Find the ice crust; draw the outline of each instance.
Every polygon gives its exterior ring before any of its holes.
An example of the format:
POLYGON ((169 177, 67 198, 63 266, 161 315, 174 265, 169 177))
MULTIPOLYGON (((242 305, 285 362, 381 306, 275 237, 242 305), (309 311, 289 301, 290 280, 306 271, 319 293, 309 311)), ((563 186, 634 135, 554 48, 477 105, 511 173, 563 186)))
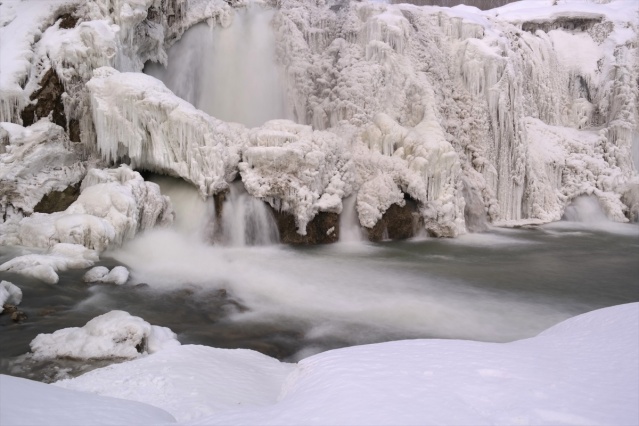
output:
POLYGON ((639 329, 639 304, 634 303, 598 310, 569 319, 532 338, 503 344, 455 340, 420 339, 359 346, 329 351, 306 358, 296 364, 286 364, 249 350, 230 350, 191 345, 170 348, 136 360, 92 371, 78 378, 57 382, 55 386, 141 402, 166 409, 182 424, 289 424, 293 425, 422 424, 456 425, 461 424, 636 424, 639 420, 639 409, 635 403, 639 395, 639 348, 636 339, 639 329))
MULTIPOLYGON (((357 212, 361 225, 371 228, 392 204, 402 205, 407 196, 417 201, 427 232, 439 236, 454 236, 466 232, 464 208, 472 200, 474 210, 484 209, 489 221, 501 224, 541 223, 558 220, 571 200, 580 195, 596 195, 610 220, 625 221, 636 213, 637 168, 632 156, 638 145, 637 116, 636 5, 628 1, 594 2, 523 2, 484 12, 464 6, 449 9, 377 2, 311 3, 300 0, 280 0, 273 22, 279 66, 284 77, 288 102, 297 123, 277 119, 253 130, 209 116, 172 94, 161 82, 139 73, 145 61, 167 62, 166 50, 188 27, 207 19, 210 25, 232 26, 234 7, 220 0, 103 1, 84 3, 60 0, 47 10, 9 0, 2 3, 3 67, 8 64, 0 83, 1 120, 15 123, 2 125, 1 173, 20 187, 0 200, 3 217, 28 216, 41 195, 79 181, 95 162, 101 167, 127 162, 131 167, 182 177, 206 196, 225 191, 239 173, 249 193, 294 216, 300 234, 318 212, 342 212, 342 200, 357 191, 357 212), (59 128, 43 121, 21 130, 19 114, 46 70, 54 68, 66 91, 63 99, 67 120, 78 120, 82 143, 70 145, 59 128), (13 178, 26 163, 36 163, 47 154, 56 155, 61 168, 32 171, 28 178, 13 178), (60 141, 30 153, 17 147, 35 139, 60 141), (74 28, 63 29, 55 19, 67 11, 80 19, 74 28)), ((88 226, 95 235, 79 243, 101 250, 111 243, 117 244, 145 226, 121 228, 121 219, 97 215, 107 222, 88 226)), ((40 237, 15 237, 19 228, 40 221, 41 234, 62 242, 69 240, 47 230, 56 219, 38 217, 13 226, 1 243, 45 246, 40 237)))
POLYGON ((62 329, 50 334, 40 334, 29 344, 34 358, 40 359, 59 358, 84 359, 84 360, 117 358, 134 359, 146 353, 151 354, 164 349, 180 345, 175 334, 167 327, 153 326, 139 317, 131 316, 128 312, 114 310, 90 320, 85 326, 62 329))

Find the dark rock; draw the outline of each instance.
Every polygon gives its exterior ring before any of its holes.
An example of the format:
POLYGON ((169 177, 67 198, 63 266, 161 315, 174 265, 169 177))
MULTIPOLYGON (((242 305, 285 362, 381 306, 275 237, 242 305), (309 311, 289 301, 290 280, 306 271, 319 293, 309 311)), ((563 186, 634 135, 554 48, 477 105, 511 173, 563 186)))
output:
POLYGON ((63 191, 53 191, 45 195, 34 208, 34 212, 41 213, 52 213, 66 210, 80 195, 80 185, 76 184, 68 187, 63 191))
POLYGON ((79 121, 75 119, 71 119, 69 122, 69 137, 70 141, 75 142, 81 142, 81 134, 80 125, 79 121))
POLYGON ((51 67, 44 75, 40 82, 40 89, 36 90, 30 97, 31 101, 37 101, 31 103, 24 108, 21 115, 24 127, 31 125, 41 118, 49 116, 52 112, 52 121, 67 130, 67 123, 64 111, 64 106, 62 100, 62 95, 65 90, 56 72, 51 67))
POLYGON ((323 212, 319 212, 308 224, 306 228, 306 235, 301 235, 297 232, 297 228, 294 216, 289 213, 274 211, 274 215, 280 235, 280 241, 285 244, 302 245, 325 244, 337 242, 339 238, 339 215, 335 213, 323 212))
POLYGON ((407 239, 415 236, 420 228, 422 220, 418 210, 418 203, 408 197, 404 206, 402 207, 396 204, 391 205, 374 227, 367 229, 369 241, 378 242, 386 239, 397 240, 407 239))
POLYGON ((10 304, 4 304, 3 307, 3 312, 1 313, 12 314, 17 311, 17 306, 10 304))
POLYGON ((17 310, 11 314, 11 320, 14 322, 21 322, 27 319, 27 315, 24 312, 17 310))
POLYGON ((560 17, 554 20, 542 22, 531 21, 522 23, 522 30, 533 33, 539 30, 546 32, 546 33, 552 30, 561 29, 571 31, 578 31, 583 32, 587 31, 596 24, 601 22, 603 18, 582 18, 560 17))
POLYGON ((70 12, 59 17, 61 21, 59 25, 60 30, 61 29, 69 29, 74 28, 77 24, 79 19, 71 14, 70 12))
POLYGON ((49 308, 44 308, 46 309, 41 309, 38 313, 39 316, 49 316, 55 313, 56 311, 55 309, 49 308))

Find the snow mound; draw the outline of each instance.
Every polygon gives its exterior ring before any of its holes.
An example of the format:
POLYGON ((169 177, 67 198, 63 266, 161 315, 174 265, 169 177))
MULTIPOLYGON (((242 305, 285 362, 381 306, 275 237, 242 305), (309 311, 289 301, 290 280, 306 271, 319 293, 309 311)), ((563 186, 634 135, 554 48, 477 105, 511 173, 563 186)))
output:
POLYGON ((7 304, 18 305, 22 302, 22 292, 19 287, 10 282, 4 280, 0 282, 0 313, 4 311, 3 305, 7 304))
POLYGON ((164 350, 151 356, 93 371, 74 379, 55 382, 56 386, 125 399, 134 400, 163 408, 174 415, 179 422, 187 422, 215 413, 241 406, 266 406, 276 403, 282 382, 294 368, 294 364, 286 364, 254 351, 238 349, 232 350, 193 345, 187 345, 164 350))
POLYGON ((126 312, 116 310, 99 316, 91 320, 84 326, 80 328, 68 328, 59 330, 51 334, 39 334, 30 344, 34 358, 44 359, 53 358, 94 359, 123 358, 128 359, 136 358, 145 353, 151 354, 168 348, 180 345, 175 334, 168 328, 152 325, 138 317, 132 316, 126 312))
POLYGON ((46 384, 21 378, 4 375, 0 375, 0 424, 9 426, 24 425, 63 425, 76 426, 99 425, 147 425, 174 424, 176 419, 164 410, 145 404, 64 389, 46 384))
POLYGON ((294 425, 423 424, 459 425, 520 424, 637 424, 639 420, 639 366, 636 361, 639 356, 639 302, 594 311, 565 321, 530 339, 502 344, 454 340, 410 340, 351 347, 326 352, 304 359, 296 365, 283 364, 252 351, 217 349, 190 345, 170 349, 151 356, 93 371, 78 378, 59 382, 58 386, 144 402, 168 410, 179 420, 205 425, 248 424, 294 425))
POLYGON ((35 278, 50 284, 55 284, 59 281, 58 271, 64 271, 70 269, 82 269, 92 266, 98 259, 98 253, 79 244, 58 243, 51 248, 46 254, 28 254, 14 258, 0 265, 0 271, 12 272, 35 278))
POLYGON ((112 283, 118 285, 122 285, 126 283, 129 276, 129 272, 127 268, 123 266, 116 266, 110 272, 108 268, 103 266, 99 266, 93 268, 86 273, 83 278, 86 283, 112 283))

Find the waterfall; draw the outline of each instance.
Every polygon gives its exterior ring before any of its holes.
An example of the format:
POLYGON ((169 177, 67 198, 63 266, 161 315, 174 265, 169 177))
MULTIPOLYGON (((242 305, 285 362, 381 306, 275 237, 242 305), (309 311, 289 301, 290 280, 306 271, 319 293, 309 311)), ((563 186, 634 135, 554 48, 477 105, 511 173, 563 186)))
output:
POLYGON ((357 242, 366 240, 363 230, 360 224, 356 209, 357 194, 353 194, 343 200, 343 210, 340 216, 340 242, 357 242))
POLYGON ((602 209, 596 197, 592 196, 580 196, 573 200, 573 201, 570 205, 566 207, 564 214, 564 219, 573 222, 580 222, 593 224, 594 223, 610 222, 602 209))
POLYGON ((149 62, 143 71, 161 80, 176 94, 210 115, 225 121, 239 122, 251 127, 258 126, 269 120, 290 117, 286 112, 284 90, 279 69, 275 62, 275 40, 271 24, 275 12, 256 4, 249 4, 245 9, 235 9, 233 23, 227 28, 219 27, 209 28, 207 24, 199 24, 186 31, 182 38, 168 50, 168 67, 149 62))
POLYGON ((236 246, 274 244, 279 242, 279 233, 273 216, 266 203, 248 194, 241 182, 235 182, 230 185, 230 190, 222 207, 221 223, 222 235, 222 243, 227 245, 236 246))

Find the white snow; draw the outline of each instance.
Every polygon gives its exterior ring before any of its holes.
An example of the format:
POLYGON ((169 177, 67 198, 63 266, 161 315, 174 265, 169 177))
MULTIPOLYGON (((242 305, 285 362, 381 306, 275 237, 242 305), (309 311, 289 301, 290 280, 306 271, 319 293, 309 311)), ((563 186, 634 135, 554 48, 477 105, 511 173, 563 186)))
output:
POLYGON ((96 251, 88 249, 82 245, 65 243, 57 243, 45 253, 41 254, 28 254, 16 257, 0 265, 0 271, 5 271, 12 272, 39 279, 50 284, 56 284, 59 280, 58 271, 64 271, 70 269, 82 269, 92 266, 98 259, 98 255, 96 251))
POLYGON ((636 424, 639 420, 639 366, 636 361, 639 354, 639 304, 634 303, 594 311, 566 320, 533 338, 502 344, 454 340, 408 340, 338 349, 309 357, 294 365, 280 363, 263 355, 244 350, 225 350, 191 345, 173 348, 130 362, 109 366, 57 384, 66 388, 139 401, 165 409, 182 422, 211 425, 218 424, 436 424, 447 425, 470 424, 636 424))
POLYGON ((92 359, 124 358, 129 359, 137 358, 145 353, 151 354, 162 350, 180 345, 175 334, 169 328, 152 325, 138 317, 132 316, 126 312, 115 310, 94 318, 81 328, 69 328, 58 330, 51 334, 40 334, 34 338, 30 345, 34 358, 43 359, 53 358, 92 359))
POLYGON ((145 404, 69 390, 25 379, 0 374, 0 424, 7 426, 58 425, 80 426, 95 425, 149 425, 174 424, 176 419, 164 410, 145 404))
POLYGON ((127 268, 123 266, 116 266, 110 272, 108 268, 102 266, 98 266, 87 271, 83 278, 86 283, 112 283, 118 285, 122 285, 126 283, 129 277, 129 272, 127 268))
POLYGON ((12 283, 8 281, 2 280, 0 283, 0 314, 4 311, 3 305, 8 304, 15 305, 19 305, 22 300, 22 293, 21 289, 12 283))

